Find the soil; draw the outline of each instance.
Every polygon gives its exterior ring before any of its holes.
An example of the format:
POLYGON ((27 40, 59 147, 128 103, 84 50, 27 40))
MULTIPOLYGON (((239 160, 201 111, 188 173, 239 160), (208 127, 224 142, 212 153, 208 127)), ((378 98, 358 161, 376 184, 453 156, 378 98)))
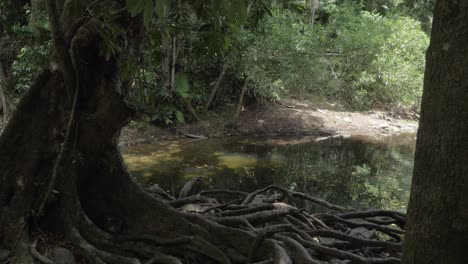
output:
MULTIPOLYGON (((304 100, 286 99, 280 103, 251 106, 244 108, 238 119, 234 120, 235 107, 229 105, 218 111, 209 113, 197 122, 189 124, 177 124, 171 127, 164 127, 139 123, 128 126, 123 129, 120 141, 120 146, 126 146, 184 137, 188 134, 208 138, 216 138, 234 136, 324 136, 332 135, 347 136, 383 137, 403 133, 416 133, 418 126, 418 121, 399 118, 393 113, 382 111, 357 112, 344 110, 335 104, 323 103, 319 104, 304 100)), ((6 125, 7 121, 0 117, 0 135, 6 125)))
POLYGON ((234 136, 350 136, 356 137, 361 136, 381 138, 387 136, 403 133, 416 133, 418 126, 417 121, 400 118, 393 113, 381 111, 358 112, 342 110, 339 106, 325 103, 316 104, 305 100, 287 99, 278 104, 257 105, 244 108, 237 120, 233 118, 235 110, 235 106, 228 106, 216 112, 212 112, 194 124, 177 124, 171 127, 162 127, 146 125, 130 125, 122 131, 120 145, 125 146, 183 137, 191 136, 205 138, 214 138, 234 136))

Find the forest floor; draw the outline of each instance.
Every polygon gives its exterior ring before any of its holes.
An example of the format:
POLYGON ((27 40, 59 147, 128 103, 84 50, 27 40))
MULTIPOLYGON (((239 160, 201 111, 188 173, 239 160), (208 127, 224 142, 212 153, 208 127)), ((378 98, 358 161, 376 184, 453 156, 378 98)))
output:
POLYGON ((149 125, 140 125, 136 123, 125 128, 122 132, 120 144, 125 146, 152 142, 158 140, 174 139, 184 137, 216 138, 234 136, 324 136, 329 135, 379 137, 403 133, 416 133, 419 124, 414 119, 417 114, 412 114, 413 120, 402 118, 402 114, 382 111, 374 111, 360 112, 343 110, 335 104, 322 103, 318 104, 303 100, 285 99, 281 103, 245 107, 236 121, 233 117, 235 110, 234 106, 226 106, 225 108, 202 117, 200 121, 190 124, 177 124, 171 127, 161 127, 149 125))
MULTIPOLYGON (((196 136, 210 138, 216 138, 234 136, 317 136, 332 135, 378 137, 403 133, 416 133, 418 126, 418 122, 414 120, 417 114, 412 114, 412 120, 403 118, 402 114, 383 111, 368 111, 364 112, 343 110, 335 104, 322 103, 318 104, 304 100, 286 99, 280 103, 249 106, 243 109, 238 119, 234 119, 235 106, 227 106, 220 110, 203 116, 199 122, 179 124, 169 127, 164 127, 135 122, 123 129, 120 141, 121 146, 126 146, 152 142, 159 140, 164 140, 190 136, 196 136)), ((0 135, 6 125, 7 121, 0 117, 0 135)), ((407 113, 404 117, 408 117, 407 113)))

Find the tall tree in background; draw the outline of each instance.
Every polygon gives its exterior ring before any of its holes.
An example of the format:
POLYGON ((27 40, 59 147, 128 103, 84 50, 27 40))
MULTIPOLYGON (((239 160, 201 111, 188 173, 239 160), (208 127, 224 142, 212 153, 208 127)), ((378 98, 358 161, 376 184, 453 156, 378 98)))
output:
POLYGON ((414 172, 410 201, 408 209, 408 221, 403 263, 468 263, 467 247, 468 243, 468 59, 468 1, 439 0, 436 4, 430 47, 427 52, 427 58, 421 116, 417 142, 414 172))

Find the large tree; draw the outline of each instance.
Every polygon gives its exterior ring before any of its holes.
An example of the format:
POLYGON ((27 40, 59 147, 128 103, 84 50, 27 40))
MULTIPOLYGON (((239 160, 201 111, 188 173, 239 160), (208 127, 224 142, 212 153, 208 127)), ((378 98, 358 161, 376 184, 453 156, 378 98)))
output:
POLYGON ((468 263, 467 247, 468 243, 468 1, 439 0, 436 4, 430 46, 427 52, 427 57, 420 125, 417 142, 413 180, 408 211, 408 220, 404 256, 404 263, 468 263))
MULTIPOLYGON (((210 262, 229 263, 236 259, 244 262, 256 237, 254 233, 227 227, 201 217, 179 213, 161 199, 156 199, 134 182, 125 167, 117 145, 120 130, 131 118, 134 110, 124 99, 132 82, 123 80, 124 62, 139 56, 141 41, 144 34, 144 20, 148 20, 153 13, 154 1, 85 1, 64 1, 46 0, 55 50, 50 67, 41 74, 21 101, 0 139, 0 247, 9 248, 20 263, 32 263, 30 247, 31 227, 38 227, 56 231, 72 242, 78 251, 94 263, 140 263, 134 256, 146 258, 156 255, 158 260, 165 259, 166 263, 181 263, 176 259, 162 254, 158 248, 177 256, 196 255, 210 262), (136 242, 148 241, 143 247, 136 242)), ((192 1, 201 12, 212 17, 231 1, 192 1)), ((259 257, 285 258, 276 242, 266 240, 259 249, 259 257)), ((227 16, 221 13, 218 21, 227 16)), ((163 5, 166 1, 156 1, 163 5)))

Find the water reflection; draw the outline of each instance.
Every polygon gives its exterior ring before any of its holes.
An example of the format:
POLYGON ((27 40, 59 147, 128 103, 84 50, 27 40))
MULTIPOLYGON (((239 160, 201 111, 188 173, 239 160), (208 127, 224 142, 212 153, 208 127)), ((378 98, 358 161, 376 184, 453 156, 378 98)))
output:
POLYGON ((177 193, 186 181, 190 178, 198 176, 205 178, 205 188, 226 188, 250 191, 272 184, 282 185, 294 190, 305 192, 324 198, 333 203, 361 208, 383 208, 401 210, 406 210, 413 166, 414 146, 414 135, 403 135, 403 136, 380 139, 358 138, 332 138, 317 141, 309 138, 293 139, 276 139, 264 140, 252 138, 246 139, 203 140, 199 141, 183 140, 162 142, 157 144, 135 146, 124 151, 124 157, 129 169, 142 185, 147 186, 157 183, 162 187, 172 193, 177 193))

